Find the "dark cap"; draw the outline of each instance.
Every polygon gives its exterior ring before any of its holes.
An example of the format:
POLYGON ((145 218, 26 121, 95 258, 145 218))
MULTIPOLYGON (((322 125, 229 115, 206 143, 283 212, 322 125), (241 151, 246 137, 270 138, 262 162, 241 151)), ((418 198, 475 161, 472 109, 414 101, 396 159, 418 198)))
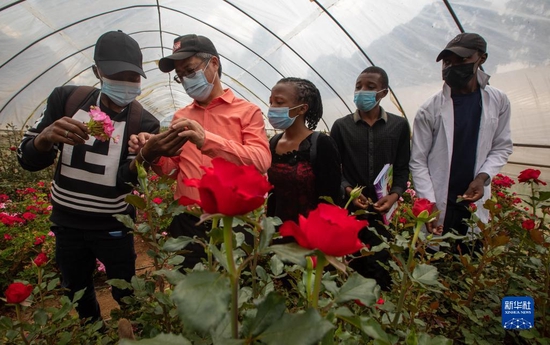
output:
POLYGON ((217 51, 210 39, 206 37, 193 34, 188 34, 177 38, 174 40, 173 49, 173 54, 169 56, 160 59, 159 64, 159 69, 163 72, 170 72, 175 68, 174 64, 174 60, 183 60, 192 56, 198 53, 207 53, 215 56, 219 58, 217 51))
POLYGON ((450 52, 455 54, 461 57, 468 57, 472 56, 475 52, 479 51, 485 53, 487 48, 487 42, 479 35, 475 33, 461 33, 451 40, 447 45, 444 50, 441 51, 436 60, 437 62, 439 61, 450 52))
POLYGON ((128 35, 120 31, 111 31, 100 36, 95 46, 94 59, 96 64, 103 73, 107 75, 111 75, 125 71, 131 71, 136 72, 146 78, 146 76, 142 68, 142 54, 138 43, 128 35))

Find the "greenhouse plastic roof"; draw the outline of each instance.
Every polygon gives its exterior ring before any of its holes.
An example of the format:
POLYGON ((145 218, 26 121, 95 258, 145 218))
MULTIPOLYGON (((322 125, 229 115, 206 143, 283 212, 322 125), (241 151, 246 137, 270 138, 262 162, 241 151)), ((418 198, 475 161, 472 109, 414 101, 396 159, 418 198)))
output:
POLYGON ((181 86, 173 81, 173 74, 162 73, 157 66, 159 58, 170 54, 174 38, 183 34, 194 33, 209 37, 217 47, 223 68, 222 83, 241 97, 259 105, 265 115, 268 107, 270 90, 279 79, 290 76, 310 79, 319 89, 323 98, 324 114, 318 129, 328 131, 335 120, 354 110, 353 93, 356 78, 363 69, 372 65, 380 66, 388 72, 392 94, 383 100, 382 106, 387 110, 407 117, 411 125, 418 107, 442 86, 441 65, 434 60, 449 40, 462 31, 480 33, 488 42, 488 59, 483 68, 492 76, 490 84, 506 92, 512 103, 512 135, 515 147, 506 169, 511 175, 530 165, 550 172, 550 136, 546 133, 550 125, 550 2, 546 0, 391 0, 377 1, 355 0, 200 0, 150 1, 128 0, 62 1, 52 0, 12 1, 0 0, 0 124, 2 129, 11 126, 20 129, 33 123, 45 106, 47 97, 54 87, 66 84, 99 85, 92 71, 94 43, 103 32, 119 29, 131 35, 141 46, 147 78, 142 80, 143 92, 139 99, 146 108, 166 125, 177 109, 191 102, 181 86))

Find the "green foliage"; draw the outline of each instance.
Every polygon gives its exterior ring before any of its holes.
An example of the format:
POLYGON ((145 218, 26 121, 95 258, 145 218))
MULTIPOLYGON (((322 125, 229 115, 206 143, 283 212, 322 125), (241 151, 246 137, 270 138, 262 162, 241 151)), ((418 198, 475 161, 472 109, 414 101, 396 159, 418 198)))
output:
POLYGON ((9 234, 12 240, 0 239, 0 282, 4 287, 16 280, 27 281, 35 286, 29 307, 24 307, 24 318, 19 319, 12 305, 3 305, 4 316, 0 317, 0 342, 23 344, 23 339, 34 344, 115 344, 118 340, 114 330, 117 319, 124 317, 132 321, 137 341, 122 339, 119 344, 222 344, 226 345, 277 344, 545 344, 550 343, 550 320, 548 300, 550 285, 550 240, 548 222, 550 193, 532 184, 529 195, 516 195, 503 186, 494 186, 494 196, 484 205, 491 212, 491 221, 485 225, 473 214, 467 224, 480 230, 471 240, 477 240, 482 250, 453 255, 450 250, 461 237, 450 234, 437 239, 418 233, 415 243, 415 222, 409 210, 414 197, 409 190, 388 229, 392 235, 381 247, 363 251, 365 256, 384 247, 389 248, 393 258, 388 267, 394 279, 393 291, 382 293, 373 280, 364 278, 348 269, 340 259, 326 258, 320 252, 302 248, 296 244, 271 244, 281 220, 265 216, 263 208, 229 222, 243 226, 256 238, 252 246, 243 242, 242 235, 232 233, 214 216, 209 239, 171 238, 165 232, 173 217, 181 212, 202 213, 198 208, 185 209, 173 199, 174 186, 172 181, 142 174, 135 193, 126 199, 138 209, 138 218, 119 217, 120 221, 133 230, 135 235, 147 243, 154 268, 133 278, 131 282, 110 279, 110 285, 133 290, 133 295, 124 298, 125 308, 113 311, 109 329, 103 330, 101 322, 83 326, 71 311, 77 302, 63 297, 53 259, 53 239, 47 235, 49 226, 46 201, 47 189, 40 185, 32 193, 25 189, 14 189, 0 212, 22 215, 30 205, 43 207, 32 210, 36 218, 10 225, 0 224, 0 235, 9 234), (536 313, 535 328, 525 331, 505 331, 501 324, 501 298, 514 295, 531 296, 535 299, 536 313), (185 258, 187 245, 192 242, 202 244, 209 258, 192 271, 184 272, 180 266, 185 258), (51 260, 41 268, 31 263, 39 252, 47 253, 51 260), (320 267, 313 268, 308 257, 317 256, 320 267), (43 235, 46 242, 35 246, 35 238, 43 235), (441 251, 433 252, 428 249, 438 244, 441 251), (333 265, 322 268, 327 261, 333 265), (343 267, 344 272, 333 267, 343 267))

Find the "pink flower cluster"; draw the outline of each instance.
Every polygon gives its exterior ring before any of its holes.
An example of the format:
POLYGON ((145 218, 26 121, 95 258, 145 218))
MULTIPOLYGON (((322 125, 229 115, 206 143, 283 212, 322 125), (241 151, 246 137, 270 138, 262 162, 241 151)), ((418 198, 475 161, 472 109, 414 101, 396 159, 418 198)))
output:
POLYGON ((101 141, 107 141, 111 139, 116 143, 118 142, 119 136, 115 137, 111 137, 114 131, 114 126, 109 116, 100 110, 100 108, 95 106, 91 106, 89 114, 91 119, 87 124, 87 126, 90 131, 90 135, 101 141))

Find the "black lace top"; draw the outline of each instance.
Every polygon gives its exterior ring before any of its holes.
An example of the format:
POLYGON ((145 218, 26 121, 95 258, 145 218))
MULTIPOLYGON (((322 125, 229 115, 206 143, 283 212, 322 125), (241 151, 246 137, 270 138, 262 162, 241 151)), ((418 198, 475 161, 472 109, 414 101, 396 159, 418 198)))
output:
POLYGON ((268 173, 269 181, 274 187, 268 201, 267 216, 278 216, 282 221, 290 220, 297 221, 300 214, 307 216, 310 211, 316 208, 320 201, 319 196, 330 196, 337 202, 339 197, 341 177, 340 157, 334 140, 326 135, 322 134, 318 137, 317 148, 317 156, 313 167, 310 162, 311 135, 302 141, 297 151, 288 152, 282 155, 272 152, 272 163, 268 173))

